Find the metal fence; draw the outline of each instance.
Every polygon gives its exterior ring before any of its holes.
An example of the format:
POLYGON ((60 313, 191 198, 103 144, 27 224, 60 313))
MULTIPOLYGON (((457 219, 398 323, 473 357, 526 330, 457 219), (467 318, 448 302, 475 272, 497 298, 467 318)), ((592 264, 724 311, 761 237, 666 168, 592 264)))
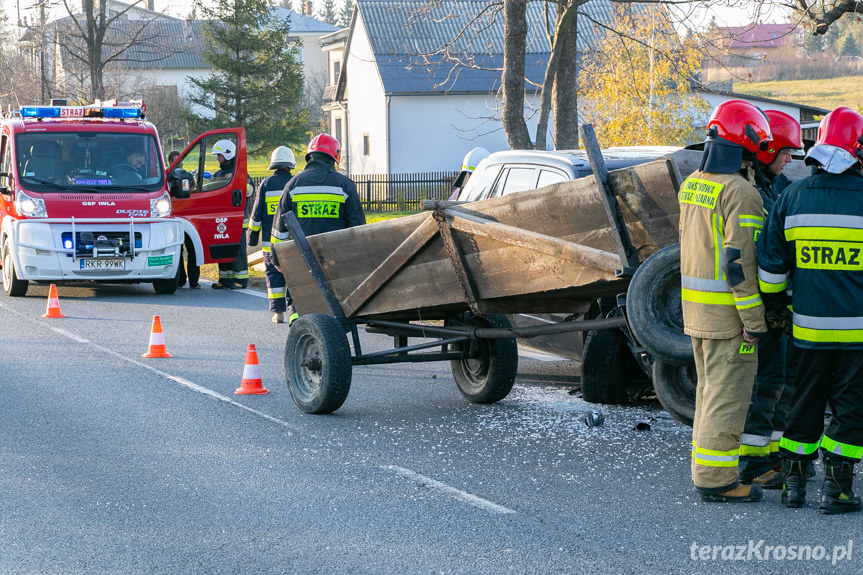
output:
MULTIPOLYGON (((425 199, 447 199, 451 192, 452 183, 459 172, 432 172, 428 173, 355 175, 350 178, 355 182, 364 210, 368 212, 399 212, 420 210, 420 202, 425 199)), ((256 188, 263 178, 251 178, 256 188)))

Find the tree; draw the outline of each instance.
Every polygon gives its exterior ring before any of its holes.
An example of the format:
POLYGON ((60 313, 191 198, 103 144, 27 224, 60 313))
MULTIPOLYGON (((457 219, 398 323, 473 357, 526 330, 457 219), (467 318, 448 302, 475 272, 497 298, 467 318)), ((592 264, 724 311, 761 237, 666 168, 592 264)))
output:
POLYGON ((281 7, 286 9, 290 11, 293 11, 293 7, 292 0, 280 0, 279 5, 281 7))
POLYGON ((321 9, 319 10, 318 16, 321 20, 330 24, 336 25, 339 20, 339 14, 336 8, 335 0, 323 0, 321 9))
POLYGON ((691 85, 700 66, 701 53, 690 44, 681 46, 674 31, 668 29, 660 7, 638 7, 617 5, 617 34, 608 34, 600 48, 585 64, 581 73, 581 113, 585 122, 593 124, 601 146, 684 144, 692 141, 694 128, 709 112, 709 104, 691 90, 691 85))
POLYGON ((221 0, 212 7, 198 0, 197 8, 207 21, 202 27, 206 45, 201 55, 214 71, 213 76, 202 79, 187 77, 194 87, 189 99, 196 108, 214 111, 210 114, 190 114, 189 121, 196 130, 233 126, 245 126, 249 144, 259 149, 303 142, 308 112, 299 108, 303 90, 303 74, 298 47, 288 43, 290 21, 278 17, 266 0, 221 0))
POLYGON ((352 18, 354 7, 354 0, 344 0, 342 8, 339 15, 339 20, 337 24, 338 26, 345 27, 349 26, 352 18))
POLYGON ((813 34, 818 35, 827 33, 831 26, 847 14, 863 13, 863 0, 835 0, 829 3, 822 0, 796 0, 790 4, 801 19, 811 24, 813 28, 813 34))
POLYGON ((142 13, 139 19, 128 19, 128 14, 134 7, 143 5, 143 0, 137 0, 117 11, 108 12, 105 0, 81 0, 82 12, 77 12, 78 3, 62 0, 69 17, 56 22, 55 30, 63 49, 62 54, 67 71, 82 79, 82 88, 87 90, 90 100, 105 99, 105 73, 114 70, 120 70, 129 62, 156 62, 172 55, 165 48, 163 39, 158 34, 159 28, 152 25, 160 15, 142 13))

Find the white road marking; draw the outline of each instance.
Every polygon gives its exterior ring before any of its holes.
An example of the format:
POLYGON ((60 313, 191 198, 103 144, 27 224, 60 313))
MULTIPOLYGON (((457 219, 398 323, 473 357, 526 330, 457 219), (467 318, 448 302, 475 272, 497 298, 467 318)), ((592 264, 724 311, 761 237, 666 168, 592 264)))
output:
POLYGON ((278 424, 290 430, 290 434, 299 433, 300 429, 283 420, 274 417, 238 402, 233 399, 193 382, 158 369, 136 359, 130 358, 96 343, 51 325, 46 322, 39 321, 0 302, 0 306, 17 315, 79 343, 86 344, 112 356, 137 366, 148 370, 162 377, 170 380, 199 393, 238 407, 265 419, 278 424))
POLYGON ((492 513, 499 514, 514 514, 516 511, 494 503, 487 500, 450 486, 405 468, 393 465, 381 466, 382 469, 393 472, 400 476, 415 482, 421 485, 435 490, 452 497, 458 500, 492 513))

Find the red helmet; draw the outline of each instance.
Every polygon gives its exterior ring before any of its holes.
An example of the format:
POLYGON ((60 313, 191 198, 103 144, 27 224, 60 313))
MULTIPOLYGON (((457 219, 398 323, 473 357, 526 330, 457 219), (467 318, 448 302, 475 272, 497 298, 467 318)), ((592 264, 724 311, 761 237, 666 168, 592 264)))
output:
POLYGON ((847 107, 839 107, 826 115, 819 125, 816 142, 807 154, 806 161, 808 165, 813 161, 823 169, 830 173, 838 174, 863 161, 863 116, 847 107))
POLYGON ((728 100, 718 105, 714 111, 708 123, 708 136, 717 136, 732 143, 740 146, 753 153, 757 152, 762 149, 767 149, 768 144, 772 139, 770 126, 767 118, 759 108, 745 100, 728 100))
POLYGON ((791 116, 783 112, 774 110, 766 110, 765 113, 768 118, 771 132, 773 140, 765 151, 758 151, 757 156, 759 161, 766 165, 770 165, 775 160, 776 156, 784 148, 803 149, 801 134, 801 127, 798 121, 791 116))
POLYGON ((310 159, 310 154, 313 152, 320 152, 328 155, 334 159, 338 164, 340 157, 340 145, 337 139, 325 133, 322 133, 312 139, 309 144, 305 156, 307 163, 310 159))
POLYGON ((825 115, 818 127, 816 145, 823 144, 839 147, 858 157, 863 153, 863 144, 860 140, 863 135, 863 116, 847 107, 840 107, 825 115))

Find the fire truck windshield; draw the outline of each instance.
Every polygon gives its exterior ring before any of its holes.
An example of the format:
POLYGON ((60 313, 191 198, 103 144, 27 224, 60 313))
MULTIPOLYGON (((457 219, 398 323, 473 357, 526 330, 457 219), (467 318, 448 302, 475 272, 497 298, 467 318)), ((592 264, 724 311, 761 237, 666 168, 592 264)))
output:
POLYGON ((20 184, 27 188, 42 191, 91 191, 95 189, 138 191, 143 192, 157 190, 163 185, 164 171, 157 141, 152 135, 87 131, 21 133, 17 135, 15 141, 18 174, 20 184))

